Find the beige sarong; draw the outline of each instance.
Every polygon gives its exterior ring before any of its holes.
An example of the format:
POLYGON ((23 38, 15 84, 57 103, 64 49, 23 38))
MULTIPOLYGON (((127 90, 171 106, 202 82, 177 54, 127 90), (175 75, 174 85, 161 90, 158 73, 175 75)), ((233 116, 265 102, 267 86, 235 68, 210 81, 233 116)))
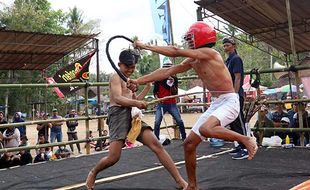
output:
POLYGON ((142 124, 140 123, 142 122, 140 117, 136 117, 132 119, 132 126, 127 136, 127 139, 129 142, 134 144, 141 131, 142 124))

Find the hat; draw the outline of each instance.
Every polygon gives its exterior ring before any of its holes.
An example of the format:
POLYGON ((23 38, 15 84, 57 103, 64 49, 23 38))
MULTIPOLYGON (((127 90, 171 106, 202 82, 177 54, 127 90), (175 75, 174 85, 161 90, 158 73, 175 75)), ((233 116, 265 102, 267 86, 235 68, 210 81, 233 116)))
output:
POLYGON ((119 58, 119 62, 124 64, 128 66, 131 65, 136 64, 136 60, 134 55, 133 54, 131 50, 127 49, 125 50, 124 50, 120 53, 119 58))
POLYGON ((163 62, 162 68, 168 68, 172 66, 173 66, 173 64, 169 57, 164 57, 163 62))
POLYGON ((52 111, 53 112, 57 112, 58 111, 55 107, 52 111))
POLYGON ((229 43, 233 45, 235 45, 236 44, 234 38, 230 37, 227 37, 223 38, 223 45, 225 43, 229 43))
POLYGON ((290 122, 290 121, 288 117, 282 117, 281 122, 291 123, 290 122))
POLYGON ((162 68, 168 68, 173 66, 174 65, 170 62, 166 62, 168 63, 164 63, 162 66, 162 68))

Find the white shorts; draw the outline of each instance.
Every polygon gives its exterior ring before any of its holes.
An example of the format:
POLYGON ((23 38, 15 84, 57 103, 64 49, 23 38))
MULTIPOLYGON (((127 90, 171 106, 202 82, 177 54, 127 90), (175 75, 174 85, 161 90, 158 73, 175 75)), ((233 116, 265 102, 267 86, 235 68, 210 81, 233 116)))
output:
POLYGON ((203 126, 210 116, 214 116, 215 117, 220 121, 220 124, 223 128, 232 122, 237 118, 240 111, 240 108, 239 97, 237 93, 226 93, 228 94, 223 94, 221 95, 213 101, 207 111, 202 114, 192 128, 192 131, 199 136, 200 136, 203 141, 206 138, 200 134, 199 129, 203 126))

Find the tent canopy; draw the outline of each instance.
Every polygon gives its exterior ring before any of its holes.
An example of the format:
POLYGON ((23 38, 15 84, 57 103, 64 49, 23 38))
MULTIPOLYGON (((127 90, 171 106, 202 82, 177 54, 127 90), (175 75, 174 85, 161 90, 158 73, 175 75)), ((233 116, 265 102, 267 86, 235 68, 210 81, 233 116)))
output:
MULTIPOLYGON (((285 0, 199 0, 194 3, 209 11, 241 29, 251 36, 270 45, 279 50, 288 54, 292 53, 289 33, 287 9, 285 0)), ((292 24, 294 33, 294 37, 296 52, 303 52, 310 51, 310 5, 309 0, 290 0, 290 11, 292 19, 292 24)))
POLYGON ((0 70, 42 70, 53 64, 74 50, 80 47, 93 39, 99 34, 85 35, 61 35, 40 33, 30 32, 24 32, 8 30, 0 29, 0 70))

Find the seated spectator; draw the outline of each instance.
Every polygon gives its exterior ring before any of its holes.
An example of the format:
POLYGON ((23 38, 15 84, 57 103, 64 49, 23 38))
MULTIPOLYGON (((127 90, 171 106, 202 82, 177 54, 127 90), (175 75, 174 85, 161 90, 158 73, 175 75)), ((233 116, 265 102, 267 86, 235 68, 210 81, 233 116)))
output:
MULTIPOLYGON (((49 143, 46 139, 45 141, 45 136, 44 134, 40 134, 38 141, 37 145, 38 144, 49 144, 49 143)), ((47 157, 50 158, 52 157, 52 152, 50 147, 46 147, 45 149, 45 153, 49 156, 47 157)), ((36 154, 39 154, 40 152, 40 150, 36 150, 36 154)))
POLYGON ((14 155, 15 154, 11 152, 8 152, 4 153, 0 159, 0 169, 5 168, 11 167, 15 166, 20 165, 19 157, 14 155))
MULTIPOLYGON (((28 146, 28 140, 27 136, 23 136, 22 138, 21 136, 21 141, 19 147, 26 146, 28 146)), ((24 151, 26 151, 26 152, 30 153, 30 150, 29 149, 24 151)))
POLYGON ((47 154, 46 153, 45 148, 40 148, 39 152, 34 159, 34 163, 41 162, 49 161, 49 158, 47 154))
MULTIPOLYGON (((284 127, 288 127, 288 125, 281 123, 281 119, 284 117, 288 117, 288 115, 283 109, 283 103, 277 103, 276 106, 276 111, 272 113, 272 119, 274 126, 274 127, 279 128, 284 127)), ((289 133, 281 132, 275 132, 274 134, 278 136, 282 139, 284 140, 286 136, 289 133)))
POLYGON ((3 142, 4 148, 8 148, 17 147, 19 146, 20 138, 20 133, 18 129, 13 126, 8 127, 4 132, 3 135, 3 142))
MULTIPOLYGON (((268 112, 268 108, 266 106, 262 106, 260 110, 258 112, 258 118, 259 118, 256 122, 254 126, 255 129, 259 128, 273 128, 274 126, 274 125, 271 119, 268 118, 268 112)), ((274 135, 274 133, 269 131, 265 131, 267 132, 263 132, 263 136, 261 136, 262 137, 270 137, 274 135)), ((261 139, 260 139, 260 134, 258 130, 256 130, 254 131, 254 135, 257 139, 258 140, 263 140, 261 139)), ((260 143, 259 141, 258 143, 260 143)))
POLYGON ((64 146, 63 145, 58 147, 60 148, 57 150, 56 151, 54 154, 57 159, 66 158, 70 157, 71 153, 70 150, 69 150, 64 146))
MULTIPOLYGON (((301 105, 301 109, 303 122, 303 128, 309 128, 310 126, 310 119, 308 111, 304 108, 306 108, 306 103, 302 103, 301 105)), ((300 127, 299 125, 299 121, 298 112, 296 112, 293 117, 295 122, 295 128, 299 128, 300 127)), ((305 144, 309 144, 309 132, 303 132, 303 133, 305 137, 305 144)), ((298 140, 297 144, 300 145, 299 136, 298 134, 298 140)))
POLYGON ((32 163, 33 159, 32 156, 29 151, 21 150, 20 151, 18 155, 20 160, 20 165, 26 165, 32 163))

